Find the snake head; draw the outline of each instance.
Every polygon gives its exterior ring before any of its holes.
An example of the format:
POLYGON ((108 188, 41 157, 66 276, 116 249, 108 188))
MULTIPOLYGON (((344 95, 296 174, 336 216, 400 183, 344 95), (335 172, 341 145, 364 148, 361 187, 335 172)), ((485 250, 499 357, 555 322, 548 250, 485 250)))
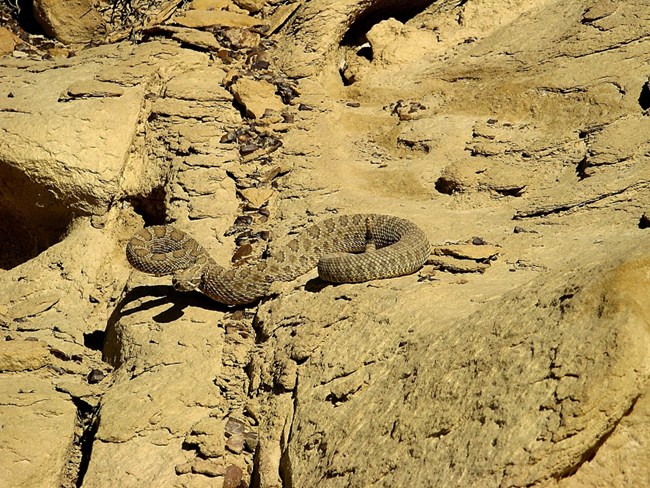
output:
POLYGON ((195 267, 191 267, 186 269, 180 270, 172 275, 172 284, 175 290, 185 292, 198 290, 202 279, 202 274, 201 270, 195 267))

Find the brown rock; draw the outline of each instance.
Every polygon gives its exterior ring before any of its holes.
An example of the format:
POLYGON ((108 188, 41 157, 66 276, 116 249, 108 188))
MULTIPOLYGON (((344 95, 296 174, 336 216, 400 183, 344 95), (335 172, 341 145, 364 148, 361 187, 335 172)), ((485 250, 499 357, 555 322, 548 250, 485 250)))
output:
POLYGON ((34 0, 33 5, 34 15, 36 19, 48 35, 68 44, 81 43, 87 43, 94 39, 99 28, 103 23, 102 17, 94 7, 94 3, 90 0, 34 0))
POLYGON ((234 465, 229 465, 226 469, 223 483, 222 488, 238 488, 241 483, 243 475, 242 469, 234 465))
POLYGON ((227 439, 225 445, 228 450, 236 454, 240 454, 243 450, 244 444, 244 436, 240 434, 231 436, 227 439))

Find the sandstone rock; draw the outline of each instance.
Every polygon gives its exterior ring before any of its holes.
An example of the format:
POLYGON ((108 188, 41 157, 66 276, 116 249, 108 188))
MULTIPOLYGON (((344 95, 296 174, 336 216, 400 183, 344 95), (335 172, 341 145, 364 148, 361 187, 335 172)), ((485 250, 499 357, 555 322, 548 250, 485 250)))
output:
MULTIPOLYGON (((295 15, 256 51, 236 51, 239 29, 224 34, 232 52, 209 55, 169 40, 91 48, 65 60, 36 62, 7 56, 0 60, 2 129, 0 194, 1 254, 23 256, 0 274, 0 331, 14 343, 34 342, 49 353, 22 371, 0 374, 1 417, 10 428, 0 431, 0 484, 71 486, 345 486, 627 486, 648 484, 648 268, 647 238, 650 164, 644 140, 648 106, 648 8, 638 3, 575 0, 535 5, 530 2, 402 2, 314 0, 294 3, 295 15), (331 285, 318 280, 314 269, 290 283, 277 283, 259 304, 230 310, 199 294, 174 292, 170 277, 149 277, 127 267, 124 244, 144 224, 170 222, 197 238, 220 264, 230 263, 234 249, 250 247, 249 262, 268 242, 270 255, 312 221, 356 211, 386 213, 413 219, 433 242, 487 242, 491 245, 443 245, 427 266, 414 275, 366 283, 331 285), (243 76, 273 82, 301 110, 259 120, 243 119, 232 95, 222 89, 243 76), (273 64, 257 64, 260 55, 302 76, 289 86, 273 64), (38 248, 42 234, 61 219, 54 245, 38 248), (87 96, 103 93, 95 81, 121 88, 121 96, 87 96), (58 102, 58 96, 81 81, 78 97, 58 102), (245 195, 264 203, 268 186, 272 204, 255 211, 245 195), (130 128, 97 123, 103 111, 130 128), (110 370, 100 382, 88 385, 89 372, 110 370), (110 138, 115 129, 130 137, 110 138), (55 161, 56 177, 46 177, 55 161), (34 157, 34 146, 48 156, 34 157)), ((200 7, 236 11, 232 4, 205 1, 200 7)), ((159 29, 166 34, 190 32, 174 27, 159 29)))
POLYGON ((189 10, 180 15, 174 16, 173 20, 176 24, 193 28, 200 28, 217 26, 234 27, 253 27, 263 25, 261 20, 246 15, 228 11, 218 10, 189 10))
POLYGON ((67 460, 67 454, 73 443, 76 409, 73 403, 63 394, 55 392, 48 380, 21 375, 0 377, 0 389, 2 396, 0 403, 0 415, 3 420, 0 432, 0 450, 3 468, 0 472, 0 482, 4 486, 34 487, 59 485, 63 475, 67 460))
POLYGON ((264 80, 257 81, 245 78, 239 78, 236 82, 231 85, 231 90, 235 98, 246 110, 247 116, 258 119, 262 118, 267 110, 273 110, 280 111, 284 109, 284 105, 282 101, 276 93, 276 86, 264 80))
POLYGON ((372 50, 372 62, 386 65, 398 64, 415 61, 420 59, 432 50, 432 46, 439 40, 435 33, 423 33, 405 25, 392 17, 376 24, 367 32, 366 37, 372 50))
POLYGON ((13 340, 11 341, 3 341, 0 345, 0 372, 6 372, 29 371, 38 369, 44 366, 50 362, 50 355, 46 343, 39 341, 21 341, 13 340))
POLYGON ((165 95, 171 98, 189 100, 216 101, 232 101, 232 95, 222 86, 222 81, 225 76, 225 72, 222 69, 214 68, 208 69, 198 69, 181 73, 173 77, 169 82, 166 87, 165 95))
POLYGON ((182 43, 183 43, 200 48, 210 50, 218 50, 221 46, 212 33, 194 30, 195 29, 182 29, 172 33, 172 38, 182 43))
POLYGON ((75 0, 71 1, 53 0, 35 0, 33 4, 34 14, 37 20, 48 35, 68 44, 80 43, 84 44, 90 42, 97 36, 99 27, 104 23, 101 16, 94 6, 93 2, 88 0, 75 0))
POLYGON ((239 7, 248 11, 252 13, 256 13, 262 9, 267 2, 264 0, 233 0, 239 7))
MULTIPOLYGON (((277 31, 280 27, 284 25, 291 16, 300 6, 300 2, 294 2, 292 3, 279 5, 273 13, 268 19, 269 28, 267 32, 267 36, 277 31)), ((244 0, 249 2, 252 0, 244 0)))
POLYGON ((0 56, 6 54, 12 53, 15 47, 19 41, 19 38, 13 34, 10 30, 5 27, 0 27, 0 56))
POLYGON ((188 9, 193 10, 225 10, 228 6, 232 6, 233 4, 232 0, 193 0, 188 4, 188 9))
POLYGON ((120 86, 113 83, 104 82, 93 80, 84 80, 71 84, 66 90, 59 100, 67 100, 75 98, 86 98, 97 97, 101 98, 106 97, 118 97, 123 95, 124 91, 120 86))
POLYGON ((260 43, 260 35, 247 29, 239 28, 232 28, 225 30, 224 35, 230 44, 236 48, 257 48, 260 43))
MULTIPOLYGON (((64 68, 68 76, 62 78, 56 69, 39 72, 25 72, 26 83, 7 86, 14 93, 12 98, 4 97, 1 103, 0 126, 5 132, 0 150, 0 172, 6 185, 23 189, 18 193, 3 192, 0 196, 1 205, 28 225, 59 233, 70 222, 70 212, 85 214, 105 212, 116 191, 121 172, 133 137, 141 101, 144 94, 140 87, 120 88, 113 85, 109 90, 114 96, 123 91, 123 96, 100 97, 105 88, 104 84, 99 92, 90 89, 91 98, 59 103, 60 94, 67 93, 73 79, 84 85, 97 87, 92 78, 101 64, 92 66, 78 59, 75 63, 64 68), (116 125, 112 110, 121 112, 121 123, 116 125), (97 142, 91 145, 86 144, 90 137, 97 142), (104 133, 103 137, 91 137, 91 134, 104 133), (67 134, 63 139, 58 136, 63 133, 67 134)), ((17 73, 16 68, 6 67, 6 71, 17 73)))
POLYGON ((466 259, 485 262, 495 258, 502 251, 496 246, 485 245, 456 244, 456 245, 437 246, 432 249, 433 254, 443 256, 450 256, 461 259, 466 259))
POLYGON ((245 200, 254 208, 259 208, 263 206, 273 196, 274 192, 271 188, 247 188, 239 191, 240 193, 245 200))

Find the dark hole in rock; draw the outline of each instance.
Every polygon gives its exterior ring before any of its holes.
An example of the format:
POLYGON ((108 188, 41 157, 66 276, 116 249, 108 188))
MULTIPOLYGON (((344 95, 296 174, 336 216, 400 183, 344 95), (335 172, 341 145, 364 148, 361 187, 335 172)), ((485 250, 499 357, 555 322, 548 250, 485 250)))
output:
POLYGON ((11 269, 35 257, 64 238, 74 217, 73 213, 59 196, 59 191, 31 179, 21 171, 0 161, 0 269, 11 269))
POLYGON ((526 187, 525 186, 513 187, 493 188, 497 193, 504 196, 510 196, 517 197, 522 196, 524 192, 526 187))
POLYGON ((84 333, 84 346, 92 350, 101 351, 103 347, 105 336, 105 332, 98 330, 88 333, 84 333))
POLYGON ((440 193, 450 195, 460 191, 461 187, 459 183, 452 179, 441 176, 434 184, 435 189, 440 193))
POLYGON ((423 11, 435 2, 432 0, 420 0, 396 2, 393 0, 374 1, 371 6, 357 15, 352 21, 340 44, 344 46, 360 46, 368 40, 365 37, 367 32, 376 24, 382 21, 393 17, 403 23, 411 19, 423 11))
POLYGON ((364 57, 370 61, 372 61, 372 49, 370 45, 369 44, 365 44, 357 51, 357 55, 364 57))
POLYGON ((23 30, 30 34, 44 35, 45 33, 43 29, 35 18, 33 11, 33 0, 12 0, 14 1, 2 2, 6 4, 0 7, 9 10, 12 16, 18 23, 23 30))
POLYGON ((166 192, 163 186, 153 189, 148 195, 144 196, 131 197, 129 201, 133 207, 134 211, 141 216, 142 216, 146 226, 155 225, 161 225, 165 223, 166 219, 166 192))
POLYGON ((576 167, 576 173, 579 179, 582 180, 590 176, 587 172, 587 169, 589 166, 587 158, 585 157, 580 161, 576 167))
POLYGON ((641 217, 639 221, 638 228, 643 229, 650 228, 650 216, 648 213, 644 213, 641 217))
POLYGON ((650 81, 647 81, 642 87, 638 100, 640 107, 644 110, 650 109, 650 81))

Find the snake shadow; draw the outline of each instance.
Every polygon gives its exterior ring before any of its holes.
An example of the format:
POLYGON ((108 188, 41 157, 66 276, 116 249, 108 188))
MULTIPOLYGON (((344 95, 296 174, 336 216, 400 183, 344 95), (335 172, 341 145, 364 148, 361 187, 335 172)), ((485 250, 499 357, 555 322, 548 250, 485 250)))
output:
POLYGON ((219 303, 198 292, 178 292, 170 285, 142 285, 129 290, 115 309, 111 317, 112 321, 117 322, 123 317, 160 307, 166 304, 170 307, 151 317, 156 323, 170 323, 182 317, 187 306, 226 312, 234 309, 219 303), (127 306, 136 301, 141 303, 125 310, 127 306))
POLYGON ((304 288, 306 292, 313 293, 318 293, 324 289, 328 287, 336 287, 340 284, 326 281, 318 277, 310 279, 305 283, 304 288))

